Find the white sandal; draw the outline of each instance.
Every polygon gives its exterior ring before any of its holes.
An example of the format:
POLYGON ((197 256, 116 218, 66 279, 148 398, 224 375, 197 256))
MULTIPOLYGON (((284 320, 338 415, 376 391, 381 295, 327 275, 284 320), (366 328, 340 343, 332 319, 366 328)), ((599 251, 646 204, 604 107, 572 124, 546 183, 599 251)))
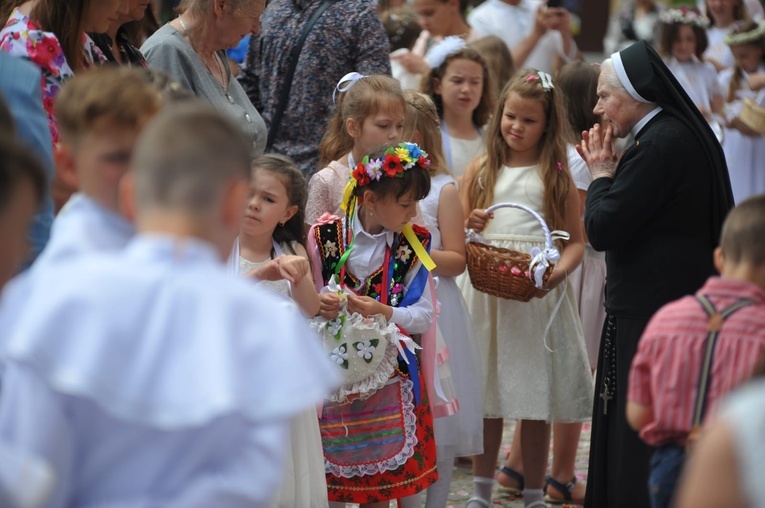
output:
POLYGON ((526 505, 525 508, 537 508, 535 507, 542 508, 548 508, 548 504, 543 500, 538 500, 533 502, 529 505, 526 505))
POLYGON ((490 502, 482 498, 476 496, 472 496, 468 501, 466 506, 470 505, 470 503, 474 502, 479 504, 483 508, 490 508, 490 502))

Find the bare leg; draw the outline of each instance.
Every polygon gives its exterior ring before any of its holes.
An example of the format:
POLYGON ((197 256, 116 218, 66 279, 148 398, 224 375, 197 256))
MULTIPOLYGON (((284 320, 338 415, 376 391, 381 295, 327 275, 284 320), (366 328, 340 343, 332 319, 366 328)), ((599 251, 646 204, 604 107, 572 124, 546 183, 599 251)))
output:
POLYGON ((443 508, 447 505, 454 464, 454 457, 450 456, 446 456, 438 459, 437 464, 437 468, 439 477, 438 481, 427 489, 426 503, 425 508, 443 508))
POLYGON ((360 505, 361 508, 389 508, 390 502, 388 501, 383 501, 385 502, 381 502, 365 504, 360 505))
MULTIPOLYGON (((582 425, 581 423, 555 423, 553 426, 553 457, 551 471, 552 478, 565 485, 569 483, 575 476, 575 463, 582 425)), ((572 496, 574 500, 583 500, 586 488, 586 484, 582 483, 577 483, 573 489, 572 496)), ((560 491, 550 484, 548 487, 548 494, 555 498, 564 499, 564 493, 560 491)))
POLYGON ((484 419, 484 433, 483 437, 484 445, 484 453, 473 458, 473 475, 486 478, 493 478, 496 467, 499 450, 501 445, 503 428, 503 419, 484 419))
MULTIPOLYGON (((507 457, 504 465, 522 475, 524 474, 523 461, 523 456, 521 444, 521 436, 522 422, 518 421, 515 426, 513 438, 511 445, 510 452, 507 457)), ((503 487, 516 488, 522 491, 522 486, 518 480, 500 471, 498 481, 503 487)))
MULTIPOLYGON (((499 450, 501 445, 503 426, 503 419, 483 419, 483 425, 484 433, 483 437, 484 445, 484 453, 473 458, 473 479, 474 493, 473 497, 483 500, 485 502, 491 502, 491 498, 494 474, 496 467, 499 450)), ((471 500, 466 507, 471 508, 477 508, 485 505, 481 502, 471 500)))
POLYGON ((543 421, 533 420, 524 420, 521 444, 523 456, 524 473, 526 482, 526 487, 530 489, 543 489, 549 451, 551 425, 543 421))

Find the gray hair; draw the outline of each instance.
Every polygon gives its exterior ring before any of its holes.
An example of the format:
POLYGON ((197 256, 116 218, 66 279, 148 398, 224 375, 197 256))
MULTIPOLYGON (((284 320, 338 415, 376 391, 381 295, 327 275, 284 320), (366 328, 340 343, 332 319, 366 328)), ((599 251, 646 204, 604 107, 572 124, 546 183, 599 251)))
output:
POLYGON ((205 216, 214 210, 226 185, 236 179, 249 180, 251 164, 251 143, 240 127, 205 103, 196 100, 166 106, 143 131, 136 146, 132 166, 136 183, 137 204, 140 210, 150 207, 183 211, 198 217, 205 216))
POLYGON ((617 76, 613 61, 611 58, 607 58, 601 65, 601 69, 600 78, 605 85, 613 92, 622 94, 632 98, 617 76))

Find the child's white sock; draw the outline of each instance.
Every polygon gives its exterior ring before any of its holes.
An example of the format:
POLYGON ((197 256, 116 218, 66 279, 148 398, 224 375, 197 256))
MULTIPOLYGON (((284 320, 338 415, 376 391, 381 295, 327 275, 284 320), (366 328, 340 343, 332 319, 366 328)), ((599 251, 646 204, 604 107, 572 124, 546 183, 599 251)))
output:
POLYGON ((452 477, 454 458, 449 457, 442 460, 438 460, 437 465, 437 469, 439 477, 438 481, 427 489, 426 503, 425 508, 442 508, 446 506, 448 499, 449 490, 452 477))
POLYGON ((478 477, 474 476, 473 480, 474 492, 474 497, 479 498, 491 503, 492 490, 494 481, 494 478, 478 477))
POLYGON ((526 488, 523 492, 523 498, 525 506, 529 506, 535 502, 543 501, 543 489, 532 489, 526 488))

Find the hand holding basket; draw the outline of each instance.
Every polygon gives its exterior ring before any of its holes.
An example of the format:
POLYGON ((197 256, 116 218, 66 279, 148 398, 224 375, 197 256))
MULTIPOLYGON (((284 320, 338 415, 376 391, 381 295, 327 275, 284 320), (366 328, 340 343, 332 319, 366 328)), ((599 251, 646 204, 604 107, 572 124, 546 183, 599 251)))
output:
POLYGON ((492 206, 486 210, 486 214, 500 208, 516 208, 531 214, 541 226, 545 237, 545 245, 544 250, 535 247, 528 253, 493 246, 484 242, 482 237, 474 233, 468 235, 466 246, 468 270, 471 281, 476 290, 498 297, 525 302, 534 297, 548 279, 554 267, 554 263, 560 259, 560 254, 553 244, 553 238, 569 239, 569 234, 562 231, 550 231, 544 219, 535 211, 524 205, 513 203, 501 203, 492 206))

